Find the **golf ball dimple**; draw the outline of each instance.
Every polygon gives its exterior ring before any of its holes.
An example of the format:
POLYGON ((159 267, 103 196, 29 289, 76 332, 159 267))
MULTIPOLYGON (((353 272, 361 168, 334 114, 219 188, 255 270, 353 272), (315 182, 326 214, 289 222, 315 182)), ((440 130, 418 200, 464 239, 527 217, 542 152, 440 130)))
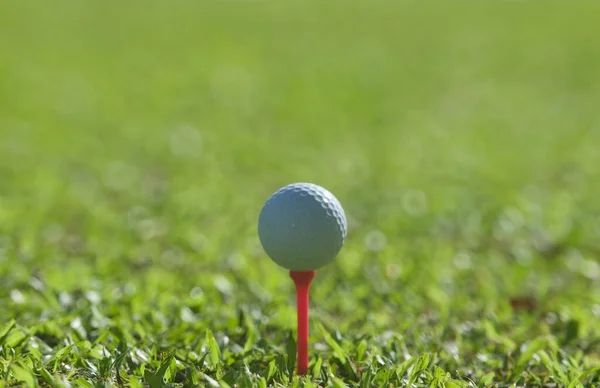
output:
POLYGON ((258 227, 259 238, 264 250, 271 259, 281 266, 290 270, 299 271, 315 270, 326 265, 334 259, 342 248, 347 232, 347 222, 345 213, 338 199, 331 193, 322 187, 311 183, 294 183, 277 190, 265 203, 259 216, 258 227))

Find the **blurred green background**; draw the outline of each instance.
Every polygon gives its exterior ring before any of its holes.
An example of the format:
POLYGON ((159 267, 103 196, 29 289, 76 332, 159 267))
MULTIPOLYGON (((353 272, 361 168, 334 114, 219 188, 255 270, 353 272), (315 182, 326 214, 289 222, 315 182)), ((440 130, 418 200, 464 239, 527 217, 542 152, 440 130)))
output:
MULTIPOLYGON (((132 336, 128 345, 146 349, 157 342, 189 352, 195 349, 170 330, 213 331, 225 355, 236 337, 236 318, 245 310, 260 332, 251 346, 261 347, 259 337, 278 347, 295 324, 292 284, 286 273, 263 255, 256 234, 256 218, 265 199, 280 186, 299 180, 324 185, 344 203, 350 222, 348 241, 336 262, 319 272, 312 291, 313 323, 336 329, 352 343, 366 337, 374 355, 387 345, 371 338, 385 332, 399 335, 408 354, 439 352, 437 364, 460 380, 469 369, 475 378, 494 370, 499 381, 509 379, 512 366, 505 359, 523 343, 538 336, 555 335, 566 354, 580 354, 581 368, 599 364, 600 253, 600 152, 600 50, 597 18, 600 6, 590 2, 192 2, 136 2, 2 2, 0 12, 0 318, 15 318, 22 332, 50 343, 49 355, 72 341, 88 340, 113 352, 123 340, 109 336, 116 327, 132 336), (511 309, 523 299, 535 305, 525 316, 511 309), (482 335, 455 334, 466 321, 482 335)), ((312 341, 319 344, 323 337, 314 329, 312 341)), ((27 355, 27 340, 17 343, 27 355)), ((144 374, 131 366, 130 375, 144 374)))

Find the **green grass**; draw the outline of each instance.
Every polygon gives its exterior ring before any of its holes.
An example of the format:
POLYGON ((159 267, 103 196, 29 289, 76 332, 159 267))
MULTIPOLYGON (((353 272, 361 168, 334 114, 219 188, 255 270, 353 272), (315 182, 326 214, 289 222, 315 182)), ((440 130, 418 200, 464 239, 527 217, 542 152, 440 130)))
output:
POLYGON ((590 387, 600 385, 600 110, 600 51, 597 18, 600 7, 592 2, 452 2, 328 2, 197 2, 183 1, 138 3, 4 1, 0 8, 0 386, 106 387, 110 386, 365 387, 385 386, 444 387, 590 387), (319 272, 312 287, 310 373, 302 379, 294 377, 295 298, 290 277, 263 254, 256 235, 256 218, 264 201, 276 188, 294 181, 311 181, 331 189, 345 206, 351 223, 347 243, 336 261, 319 272))

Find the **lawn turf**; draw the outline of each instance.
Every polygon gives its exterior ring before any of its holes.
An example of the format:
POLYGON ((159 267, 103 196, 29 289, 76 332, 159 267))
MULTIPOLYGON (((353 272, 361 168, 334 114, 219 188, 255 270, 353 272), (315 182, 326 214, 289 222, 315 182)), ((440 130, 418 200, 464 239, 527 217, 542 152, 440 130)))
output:
POLYGON ((325 2, 196 2, 180 0, 139 3, 4 1, 0 10, 0 387, 217 386, 227 387, 522 386, 592 387, 600 385, 600 200, 600 49, 597 22, 600 6, 591 2, 325 2), (293 286, 286 272, 266 258, 257 240, 256 220, 264 200, 278 187, 294 181, 312 181, 332 190, 345 206, 351 224, 347 242, 336 261, 316 274, 311 296, 310 374, 301 380, 293 376, 295 320, 293 286))

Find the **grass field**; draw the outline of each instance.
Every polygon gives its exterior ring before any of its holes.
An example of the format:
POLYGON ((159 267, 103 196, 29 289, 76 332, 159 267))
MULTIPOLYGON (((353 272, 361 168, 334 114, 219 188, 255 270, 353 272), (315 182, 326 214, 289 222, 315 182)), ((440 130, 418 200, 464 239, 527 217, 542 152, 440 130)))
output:
POLYGON ((195 2, 183 0, 140 3, 4 1, 0 6, 0 387, 177 387, 402 387, 600 387, 600 50, 597 17, 600 6, 591 2, 322 2, 195 2), (265 257, 257 238, 256 221, 263 202, 276 188, 295 181, 315 182, 333 191, 344 205, 351 223, 347 242, 336 261, 318 272, 311 291, 311 339, 309 375, 294 378, 294 287, 287 273, 265 257))

